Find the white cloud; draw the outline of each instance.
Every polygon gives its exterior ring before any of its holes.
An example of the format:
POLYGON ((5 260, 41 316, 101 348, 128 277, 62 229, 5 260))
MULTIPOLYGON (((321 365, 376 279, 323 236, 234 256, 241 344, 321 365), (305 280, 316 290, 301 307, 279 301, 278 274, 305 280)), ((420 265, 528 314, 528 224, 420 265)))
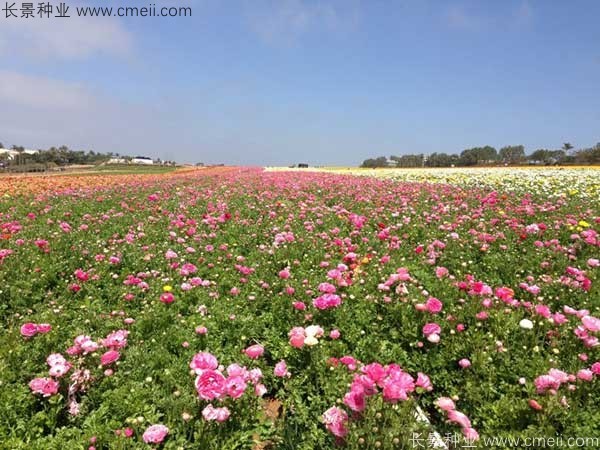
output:
POLYGON ((311 2, 304 0, 258 0, 246 2, 246 14, 250 28, 262 39, 270 44, 287 43, 292 42, 304 34, 313 31, 319 31, 323 30, 337 32, 352 30, 358 25, 360 18, 359 2, 350 0, 342 1, 330 0, 319 2, 311 2))
POLYGON ((80 110, 93 101, 93 97, 83 85, 76 83, 71 83, 42 77, 27 75, 12 71, 0 70, 0 104, 7 109, 11 107, 26 107, 57 110, 80 110))
POLYGON ((129 53, 133 44, 132 34, 125 29, 117 18, 100 18, 78 17, 74 11, 75 5, 69 10, 70 18, 52 18, 48 19, 30 18, 26 19, 20 18, 5 19, 0 27, 0 56, 9 57, 27 56, 36 60, 74 60, 81 59, 98 54, 125 55, 129 53))

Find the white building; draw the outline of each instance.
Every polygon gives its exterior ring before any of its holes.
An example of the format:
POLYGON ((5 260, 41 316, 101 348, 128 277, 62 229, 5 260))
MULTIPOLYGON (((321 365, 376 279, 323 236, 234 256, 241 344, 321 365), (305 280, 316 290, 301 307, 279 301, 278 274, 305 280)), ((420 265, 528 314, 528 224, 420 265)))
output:
MULTIPOLYGON (((16 158, 21 152, 14 150, 10 149, 0 148, 0 157, 7 157, 4 159, 12 160, 16 158)), ((30 155, 35 154, 39 152, 39 150, 36 150, 26 149, 21 153, 30 155)))
POLYGON ((142 156, 136 156, 136 157, 132 159, 132 163, 137 164, 144 164, 151 165, 154 163, 152 159, 153 158, 142 156))

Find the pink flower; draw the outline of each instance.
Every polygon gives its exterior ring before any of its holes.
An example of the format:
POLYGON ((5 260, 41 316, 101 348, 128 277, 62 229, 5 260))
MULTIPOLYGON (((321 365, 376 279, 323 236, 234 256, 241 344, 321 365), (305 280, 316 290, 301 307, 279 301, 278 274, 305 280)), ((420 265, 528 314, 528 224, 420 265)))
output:
POLYGON ((577 372, 577 378, 583 381, 587 382, 592 381, 594 374, 591 370, 587 369, 582 369, 577 372))
POLYGON ((427 324, 423 326, 422 331, 425 337, 429 336, 433 334, 438 335, 441 333, 441 327, 436 323, 427 323, 427 324))
POLYGON ((386 374, 386 370, 381 364, 377 363, 371 363, 361 368, 361 371, 367 375, 374 383, 379 383, 385 378, 386 374))
POLYGON ((189 366, 192 369, 197 373, 195 374, 201 374, 205 370, 215 370, 218 366, 218 362, 217 358, 213 355, 207 352, 196 353, 192 359, 189 366))
POLYGON ((347 393, 345 394, 343 402, 353 411, 360 412, 364 410, 366 406, 364 390, 352 389, 347 393))
POLYGON ((274 375, 278 377, 290 377, 291 375, 289 371, 287 370, 287 366, 285 360, 281 360, 281 361, 277 363, 274 369, 274 375))
POLYGON ((208 331, 206 327, 204 326, 199 326, 195 328, 195 330, 196 334, 203 335, 207 334, 208 331))
POLYGON ((52 327, 51 325, 46 323, 41 323, 43 324, 37 324, 37 329, 38 333, 43 333, 41 334, 47 333, 51 331, 52 327))
POLYGON ((161 424, 152 425, 146 429, 142 436, 145 443, 150 444, 161 444, 169 432, 169 429, 165 426, 161 424))
POLYGON ((442 278, 448 275, 448 269, 444 267, 436 267, 435 272, 437 278, 442 278))
POLYGON ((120 354, 118 351, 114 350, 110 350, 106 352, 101 356, 101 364, 104 366, 112 364, 120 358, 120 354))
POLYGON ((293 327, 288 334, 289 338, 289 342, 293 347, 298 348, 302 348, 304 345, 305 333, 304 328, 300 327, 293 327))
POLYGON ((173 303, 175 299, 174 295, 170 292, 166 292, 160 295, 160 301, 165 304, 169 304, 173 303))
POLYGON ((279 272, 278 275, 281 279, 286 279, 290 278, 290 272, 288 269, 284 269, 279 272))
POLYGON ((49 375, 56 378, 59 378, 63 376, 70 370, 72 366, 69 362, 65 361, 65 362, 55 364, 51 366, 49 371, 49 375))
POLYGON ((581 319, 583 324, 585 328, 591 332, 596 332, 600 331, 600 319, 599 319, 590 315, 586 316, 581 319))
POLYGON ((345 411, 337 407, 331 407, 323 414, 322 418, 325 425, 329 432, 338 437, 345 437, 348 433, 348 429, 346 428, 348 420, 348 416, 345 411))
POLYGON ((57 393, 59 387, 59 383, 54 380, 50 378, 36 378, 30 381, 29 386, 33 393, 43 395, 44 397, 48 397, 57 393))
POLYGON ((391 403, 395 403, 399 400, 404 401, 408 400, 408 395, 414 391, 415 386, 413 377, 399 369, 384 381, 383 390, 383 396, 384 400, 391 403))
POLYGON ((461 368, 465 369, 471 366, 471 362, 466 358, 462 358, 458 363, 461 368))
POLYGON ((447 413, 448 420, 459 425, 463 428, 471 428, 471 423, 468 417, 463 413, 459 411, 452 409, 454 410, 449 410, 447 413))
POLYGON ((255 344, 245 349, 244 352, 249 358, 253 359, 257 359, 263 355, 264 351, 264 347, 258 344, 255 344))
POLYGON ((341 297, 336 294, 329 294, 327 293, 320 296, 313 300, 313 306, 321 310, 325 310, 335 308, 342 304, 341 297))
POLYGON ((552 376, 548 375, 541 375, 534 380, 534 384, 536 387, 537 393, 540 394, 544 393, 550 390, 556 390, 560 387, 561 381, 552 376))
POLYGON ((55 365, 61 364, 65 364, 68 362, 67 361, 62 355, 58 353, 54 353, 49 355, 46 360, 47 364, 51 367, 55 365))
POLYGON ((212 400, 216 398, 221 398, 225 392, 226 388, 226 381, 223 375, 219 372, 211 369, 207 369, 197 376, 195 383, 196 389, 200 397, 204 400, 212 400))
POLYGON ((21 335, 24 337, 33 337, 38 331, 38 326, 34 323, 26 323, 21 326, 20 331, 21 335))
POLYGON ((243 377, 239 376, 233 376, 235 377, 230 377, 226 379, 226 383, 225 388, 228 396, 234 399, 240 398, 244 393, 247 385, 243 377))
POLYGON ((293 302, 293 305, 294 309, 299 310, 301 311, 306 310, 306 305, 305 303, 300 301, 295 301, 297 302, 293 302))
POLYGON ((456 406, 453 400, 447 397, 439 397, 435 402, 436 406, 444 411, 450 411, 455 410, 456 406))
POLYGON ((227 407, 215 408, 211 403, 203 409, 202 414, 203 418, 208 421, 212 421, 223 422, 227 420, 230 416, 230 412, 227 407))
POLYGON ((479 435, 477 431, 475 429, 471 428, 463 428, 462 432, 465 437, 466 440, 471 441, 475 441, 479 440, 479 435))
POLYGON ((600 362, 597 362, 593 364, 590 369, 594 374, 595 375, 599 375, 600 377, 600 362))
POLYGON ((261 383, 259 383, 255 385, 255 395, 258 397, 262 397, 267 391, 266 387, 261 383))
POLYGON ((431 314, 436 314, 442 311, 443 305, 441 301, 436 298, 432 297, 430 297, 426 302, 425 306, 426 306, 428 312, 433 313, 431 314))
POLYGON ((430 378, 426 375, 420 372, 418 372, 416 381, 415 386, 423 389, 427 391, 429 391, 433 390, 433 387, 430 378))

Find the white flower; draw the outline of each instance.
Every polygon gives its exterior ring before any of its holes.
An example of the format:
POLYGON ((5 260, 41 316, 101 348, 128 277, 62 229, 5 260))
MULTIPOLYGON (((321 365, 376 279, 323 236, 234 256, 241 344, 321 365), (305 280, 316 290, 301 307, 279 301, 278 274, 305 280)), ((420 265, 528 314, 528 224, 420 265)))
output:
POLYGON ((523 319, 519 322, 519 326, 523 329, 529 329, 527 330, 533 329, 534 324, 533 323, 533 322, 528 319, 523 319))

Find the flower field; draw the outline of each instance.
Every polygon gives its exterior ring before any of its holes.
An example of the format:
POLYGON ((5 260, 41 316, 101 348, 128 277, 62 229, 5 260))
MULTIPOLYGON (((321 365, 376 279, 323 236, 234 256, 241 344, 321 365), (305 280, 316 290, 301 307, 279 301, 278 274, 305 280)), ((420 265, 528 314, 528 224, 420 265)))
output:
POLYGON ((462 171, 446 170, 379 172, 286 171, 223 167, 156 174, 0 178, 0 449, 226 449, 433 448, 441 442, 448 448, 506 448, 485 443, 492 437, 600 437, 600 193, 597 172, 577 169, 462 171))

